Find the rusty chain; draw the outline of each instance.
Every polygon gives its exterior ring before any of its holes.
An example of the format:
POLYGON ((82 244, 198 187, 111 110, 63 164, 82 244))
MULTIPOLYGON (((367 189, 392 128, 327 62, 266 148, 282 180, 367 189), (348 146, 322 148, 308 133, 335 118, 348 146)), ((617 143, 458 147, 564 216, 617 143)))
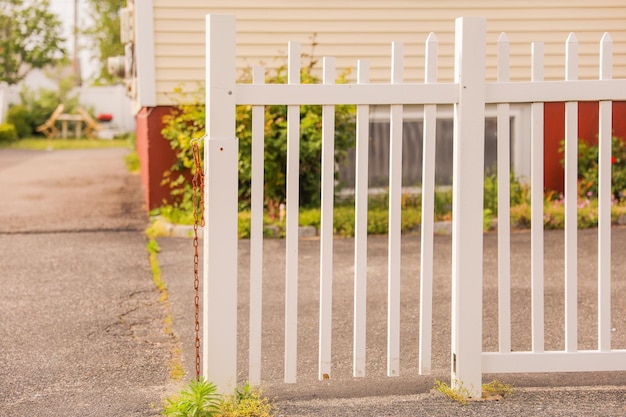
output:
POLYGON ((202 166, 200 146, 198 145, 199 140, 194 140, 191 144, 193 155, 195 168, 195 172, 192 179, 193 192, 193 196, 192 200, 194 224, 193 228, 194 234, 193 240, 194 252, 194 269, 195 309, 195 340, 196 380, 200 381, 200 321, 199 316, 200 312, 199 299, 199 284, 200 280, 199 275, 199 243, 198 230, 199 226, 204 226, 204 174, 202 166))

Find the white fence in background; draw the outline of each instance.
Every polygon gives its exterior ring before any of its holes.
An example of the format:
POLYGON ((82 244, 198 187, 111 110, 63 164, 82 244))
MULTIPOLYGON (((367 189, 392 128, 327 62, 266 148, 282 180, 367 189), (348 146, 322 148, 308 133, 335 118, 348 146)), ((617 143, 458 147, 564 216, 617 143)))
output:
POLYGON ((437 83, 437 39, 432 33, 426 41, 425 83, 403 83, 403 48, 401 43, 393 43, 391 84, 368 84, 368 64, 359 60, 357 84, 335 84, 334 58, 324 58, 322 85, 300 85, 300 49, 297 43, 289 43, 288 84, 264 84, 264 68, 255 68, 253 84, 235 84, 235 17, 207 15, 207 108, 205 245, 204 250, 203 374, 226 392, 237 382, 237 174, 238 142, 235 137, 235 105, 252 105, 252 194, 249 381, 257 385, 261 380, 261 319, 264 105, 284 105, 288 106, 286 244, 285 382, 296 382, 298 265, 298 236, 299 106, 307 104, 323 105, 322 193, 319 344, 319 379, 331 374, 331 344, 333 256, 334 105, 351 104, 357 105, 356 140, 354 319, 354 377, 365 375, 365 318, 367 267, 367 222, 368 134, 369 105, 390 105, 390 133, 387 374, 399 375, 400 244, 402 131, 403 105, 424 105, 420 315, 420 373, 429 373, 431 360, 431 336, 435 122, 438 105, 454 105, 454 125, 451 377, 454 384, 461 383, 479 397, 483 373, 553 371, 626 370, 626 350, 611 350, 610 331, 610 240, 611 100, 626 100, 626 80, 611 80, 611 38, 606 34, 601 41, 600 80, 577 81, 577 43, 574 34, 567 39, 565 81, 543 82, 543 44, 533 43, 531 82, 509 82, 508 41, 503 33, 498 42, 498 82, 485 81, 486 20, 479 18, 459 18, 456 23, 454 83, 437 83), (565 351, 544 351, 543 254, 543 102, 566 102, 566 156, 565 351), (598 350, 582 351, 577 350, 577 239, 577 101, 600 101, 599 272, 598 350), (511 103, 530 103, 532 109, 531 166, 532 210, 532 351, 511 353, 510 222, 509 213, 509 187, 510 107, 511 103), (497 104, 499 203, 499 351, 484 353, 482 349, 483 184, 485 104, 497 104))

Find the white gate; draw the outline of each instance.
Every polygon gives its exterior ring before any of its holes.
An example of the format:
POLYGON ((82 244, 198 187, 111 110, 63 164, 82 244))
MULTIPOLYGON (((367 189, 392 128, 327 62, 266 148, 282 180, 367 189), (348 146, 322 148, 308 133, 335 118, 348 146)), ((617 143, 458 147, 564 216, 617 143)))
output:
POLYGON ((391 84, 368 84, 368 62, 359 61, 357 84, 335 84, 334 58, 324 58, 322 85, 300 85, 300 49, 297 43, 289 43, 288 84, 264 84, 264 68, 255 68, 253 84, 235 84, 235 17, 208 15, 207 24, 206 104, 206 219, 204 253, 203 374, 226 392, 237 383, 237 174, 238 142, 235 136, 235 105, 252 105, 252 206, 250 288, 250 324, 249 381, 257 385, 261 379, 261 319, 264 105, 286 105, 288 109, 287 164, 285 338, 285 382, 296 382, 298 263, 299 105, 323 105, 322 196, 320 288, 319 379, 331 374, 331 332, 333 257, 334 105, 353 104, 357 106, 356 192, 353 373, 356 378, 365 374, 365 328, 367 217, 367 150, 369 105, 390 105, 390 135, 387 375, 399 374, 400 244, 401 183, 403 105, 424 105, 424 154, 422 196, 420 311, 420 374, 430 373, 431 343, 435 124, 438 104, 454 104, 454 122, 452 306, 452 382, 466 386, 474 397, 480 395, 482 373, 597 370, 626 370, 626 350, 610 350, 610 229, 611 100, 626 100, 626 80, 611 80, 611 41, 607 34, 603 37, 600 81, 577 81, 577 44, 572 34, 567 42, 567 75, 565 81, 543 82, 542 44, 533 44, 532 82, 508 82, 508 40, 502 34, 498 46, 498 82, 485 82, 486 19, 462 18, 456 20, 454 83, 437 83, 437 40, 432 33, 426 43, 425 83, 402 83, 403 51, 401 43, 393 43, 391 84), (566 103, 566 312, 565 317, 566 349, 561 352, 544 352, 543 327, 543 101, 566 103), (577 101, 600 101, 599 316, 598 351, 577 350, 576 258, 577 105, 577 101), (510 230, 509 207, 509 103, 531 103, 532 113, 532 351, 511 353, 510 298, 510 230), (483 178, 485 104, 498 105, 499 251, 499 352, 482 352, 483 178))

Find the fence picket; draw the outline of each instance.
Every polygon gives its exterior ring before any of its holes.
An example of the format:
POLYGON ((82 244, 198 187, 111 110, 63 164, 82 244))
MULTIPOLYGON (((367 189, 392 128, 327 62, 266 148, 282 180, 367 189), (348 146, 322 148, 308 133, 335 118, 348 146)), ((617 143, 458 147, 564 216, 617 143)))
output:
MULTIPOLYGON (((543 170, 544 150, 544 103, 535 102, 531 104, 531 309, 532 331, 532 352, 540 353, 544 351, 544 230, 543 220, 544 216, 543 195, 544 174, 543 170)), ((532 83, 543 81, 544 59, 544 44, 536 42, 532 44, 532 83)))
MULTIPOLYGON (((320 312, 319 335, 319 380, 330 378, 331 366, 332 307, 333 259, 333 222, 334 176, 335 169, 334 148, 335 122, 335 109, 333 105, 323 105, 322 110, 322 167, 321 190, 321 216, 320 239, 320 312)), ((323 84, 331 84, 335 82, 335 59, 326 57, 323 61, 323 84)))
MULTIPOLYGON (((263 268, 263 203, 264 197, 263 193, 264 183, 264 106, 252 106, 251 194, 250 260, 250 301, 249 362, 249 383, 256 386, 261 384, 261 345, 262 323, 262 290, 263 268)), ((256 65, 253 69, 253 83, 261 84, 265 83, 265 68, 256 65)))
MULTIPOLYGON (((403 106, 395 104, 390 106, 390 150, 389 173, 389 205, 388 244, 388 322, 387 359, 387 376, 399 376, 400 304, 400 270, 401 230, 402 154, 403 106)), ((401 84, 403 80, 403 44, 395 41, 392 46, 391 84, 401 84)))
MULTIPOLYGON (((500 102, 497 106, 497 149, 498 211, 498 312, 499 352, 511 352, 511 316, 510 251, 510 104, 500 102)), ((498 40, 498 82, 509 82, 509 41, 505 33, 502 33, 498 40)))
MULTIPOLYGON (((366 366, 366 315, 367 293, 367 232, 368 210, 368 174, 369 152, 369 105, 357 105, 356 132, 356 166, 355 199, 355 247, 354 298, 354 331, 353 354, 353 377, 364 377, 366 366)), ((369 62, 359 60, 357 67, 357 84, 363 85, 369 82, 369 62)))
MULTIPOLYGON (((598 349, 603 352, 611 350, 611 211, 612 195, 611 191, 612 143, 612 102, 602 100, 599 104, 599 159, 598 200, 598 349)), ((612 78, 612 40, 609 34, 605 32, 600 43, 600 80, 607 80, 612 78)))
MULTIPOLYGON (((424 375, 430 374, 432 357, 432 303, 433 269, 434 219, 435 173, 436 135, 437 109, 436 105, 426 104, 424 108, 423 129, 422 198, 421 243, 420 270, 420 293, 419 374, 424 375)), ((430 33, 426 39, 425 83, 436 83, 437 76, 438 43, 435 33, 430 33)))
MULTIPOLYGON (((288 105, 287 110, 287 161, 286 184, 286 260, 285 313, 285 383, 296 383, 297 367, 297 335, 298 303, 298 269, 299 185, 300 105, 288 105)), ((288 84, 300 84, 300 44, 296 42, 289 42, 288 51, 288 84)))
POLYGON ((573 33, 566 42, 566 80, 543 82, 543 43, 532 44, 532 73, 531 82, 508 82, 508 40, 503 33, 498 44, 498 82, 485 83, 486 21, 481 18, 459 18, 455 24, 455 83, 436 83, 437 42, 434 33, 428 36, 424 84, 402 84, 403 47, 399 42, 392 45, 392 75, 390 85, 368 85, 368 64, 359 61, 357 84, 334 85, 334 60, 324 59, 324 84, 300 86, 300 44, 289 43, 288 84, 264 84, 264 69, 254 68, 253 84, 235 84, 235 22, 233 16, 207 16, 207 140, 205 150, 206 191, 203 299, 203 375, 217 384, 221 392, 230 392, 237 381, 237 167, 238 143, 234 136, 235 105, 252 105, 252 194, 251 199, 249 381, 256 386, 261 380, 263 209, 264 105, 287 105, 287 184, 285 302, 285 383, 297 381, 298 317, 298 248, 300 105, 322 105, 322 213, 320 245, 320 270, 319 377, 331 377, 333 248, 334 105, 357 104, 357 131, 355 209, 354 336, 353 376, 363 377, 366 369, 367 242, 369 105, 390 105, 390 134, 388 262, 387 375, 400 375, 400 301, 403 105, 424 105, 422 230, 420 276, 420 337, 419 372, 424 375, 431 369, 433 236, 435 134, 438 104, 454 104, 454 181, 453 185, 451 378, 455 388, 462 384, 478 397, 483 372, 605 371, 626 370, 626 349, 611 350, 611 204, 612 100, 625 101, 626 80, 612 80, 612 41, 607 33, 600 41, 600 80, 577 81, 577 42, 573 33), (566 102, 565 350, 545 352, 544 319, 544 101, 566 102), (577 143, 578 101, 599 101, 598 340, 598 350, 577 350, 577 143), (510 151, 510 102, 530 105, 531 187, 531 290, 532 352, 511 352, 511 280, 509 199, 510 151), (498 121, 498 205, 500 212, 498 236, 498 297, 499 351, 482 353, 482 221, 485 104, 496 104, 498 121))
MULTIPOLYGON (((565 350, 574 353, 577 349, 577 212, 578 204, 577 200, 578 132, 578 102, 565 102, 565 109, 565 206, 565 350)), ((572 81, 577 79, 578 69, 578 42, 575 35, 571 32, 566 42, 566 81, 572 81)))

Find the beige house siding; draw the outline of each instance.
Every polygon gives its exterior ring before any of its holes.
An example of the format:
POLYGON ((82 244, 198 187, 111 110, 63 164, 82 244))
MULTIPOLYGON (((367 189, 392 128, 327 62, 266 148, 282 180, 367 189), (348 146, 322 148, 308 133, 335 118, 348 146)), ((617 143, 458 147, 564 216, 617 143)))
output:
POLYGON ((389 82, 390 42, 401 41, 405 44, 405 81, 414 82, 423 80, 424 43, 430 31, 435 33, 439 41, 439 80, 449 81, 453 78, 454 50, 454 18, 462 16, 482 16, 487 18, 488 42, 488 79, 495 80, 496 43, 500 33, 506 32, 511 45, 511 80, 525 80, 530 78, 530 42, 540 41, 545 43, 545 79, 562 79, 564 72, 564 45, 569 32, 575 32, 579 42, 579 79, 598 78, 598 43, 604 32, 610 32, 614 43, 614 78, 626 78, 626 3, 622 0, 600 0, 593 2, 586 0, 478 0, 470 2, 459 0, 418 1, 412 0, 245 0, 154 0, 154 36, 157 105, 170 105, 176 103, 173 92, 178 86, 187 92, 197 91, 197 86, 204 83, 205 15, 209 13, 237 15, 237 63, 240 70, 262 63, 271 69, 284 64, 288 41, 302 42, 302 51, 316 57, 335 56, 339 70, 355 69, 358 59, 370 60, 372 82, 389 82), (310 45, 314 38, 317 44, 314 48, 310 45))

